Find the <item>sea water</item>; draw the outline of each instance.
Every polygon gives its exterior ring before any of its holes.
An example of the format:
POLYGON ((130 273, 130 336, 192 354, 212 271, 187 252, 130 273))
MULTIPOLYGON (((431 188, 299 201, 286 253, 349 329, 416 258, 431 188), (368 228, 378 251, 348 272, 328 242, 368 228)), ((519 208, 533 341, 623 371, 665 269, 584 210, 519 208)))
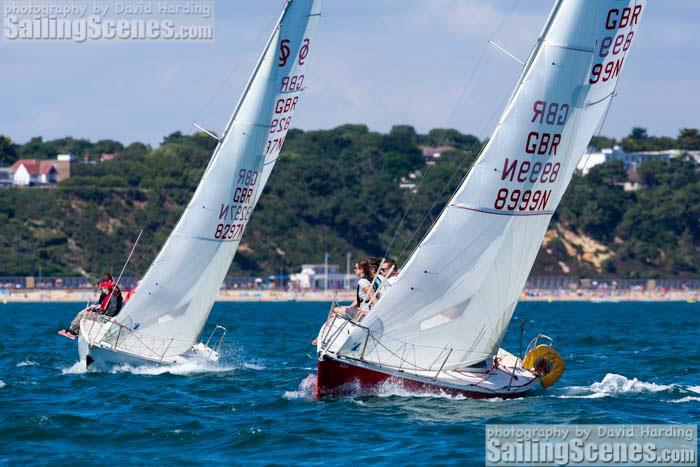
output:
POLYGON ((194 361, 171 367, 134 367, 122 364, 107 371, 88 371, 77 360, 77 343, 56 335, 56 331, 69 323, 81 304, 0 304, 0 463, 76 464, 231 463, 321 464, 398 463, 483 464, 485 423, 697 423, 700 417, 700 305, 681 303, 525 303, 518 306, 503 346, 516 354, 520 346, 520 320, 525 320, 525 344, 537 331, 550 335, 568 364, 563 378, 545 393, 513 400, 472 400, 440 394, 413 394, 389 383, 376 395, 314 400, 315 348, 310 344, 328 311, 328 303, 220 303, 215 306, 204 336, 218 323, 229 329, 220 363, 204 365, 194 361))

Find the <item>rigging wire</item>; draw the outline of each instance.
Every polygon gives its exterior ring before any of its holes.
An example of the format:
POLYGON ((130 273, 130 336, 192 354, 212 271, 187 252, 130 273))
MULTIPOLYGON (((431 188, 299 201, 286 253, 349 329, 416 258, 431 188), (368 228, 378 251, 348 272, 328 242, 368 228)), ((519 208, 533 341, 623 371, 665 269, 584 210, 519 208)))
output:
MULTIPOLYGON (((246 47, 246 51, 243 56, 235 65, 217 88, 213 94, 196 115, 194 122, 196 122, 209 107, 214 100, 220 95, 222 90, 231 80, 233 76, 250 56, 257 45, 265 36, 270 27, 277 19, 273 19, 267 23, 266 27, 261 29, 260 35, 246 47)), ((142 225, 140 232, 129 255, 124 264, 120 276, 123 274, 146 227, 151 218, 157 203, 153 202, 146 219, 142 225)), ((187 196, 190 196, 193 188, 200 181, 201 177, 197 178, 195 177, 184 192, 175 200, 177 204, 182 204, 187 196)), ((141 256, 138 266, 141 267, 147 256, 151 252, 157 238, 155 234, 141 256)), ((156 196, 167 197, 163 190, 165 184, 165 178, 153 191, 156 196)), ((177 147, 174 159, 177 159, 182 151, 183 146, 181 144, 177 147)), ((166 217, 161 226, 169 223, 173 213, 169 213, 166 217)))
MULTIPOLYGON (((517 0, 485 43, 482 49, 475 65, 465 85, 459 98, 452 111, 445 127, 445 131, 438 146, 443 145, 447 140, 447 131, 452 123, 473 81, 487 51, 490 41, 493 40, 519 5, 522 0, 517 0)), ((396 229, 388 246, 385 251, 383 258, 387 257, 412 208, 422 184, 430 170, 430 166, 427 166, 421 177, 412 195, 408 205, 396 229)), ((460 168, 466 158, 467 152, 460 163, 460 168)), ((436 198, 436 203, 444 192, 444 191, 436 198)), ((416 229, 411 239, 415 236, 416 229)))

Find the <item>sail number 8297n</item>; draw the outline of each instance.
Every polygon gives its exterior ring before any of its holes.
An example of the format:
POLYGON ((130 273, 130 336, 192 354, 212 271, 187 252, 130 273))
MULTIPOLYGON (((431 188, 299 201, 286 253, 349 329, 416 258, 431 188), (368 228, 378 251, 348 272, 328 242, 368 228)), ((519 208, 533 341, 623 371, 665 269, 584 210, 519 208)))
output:
POLYGON ((230 203, 222 203, 218 218, 219 221, 228 221, 232 223, 217 223, 214 233, 214 238, 221 240, 239 240, 242 236, 253 208, 252 206, 255 201, 254 191, 253 188, 258 180, 258 171, 249 169, 242 168, 239 172, 235 190, 233 192, 230 203))

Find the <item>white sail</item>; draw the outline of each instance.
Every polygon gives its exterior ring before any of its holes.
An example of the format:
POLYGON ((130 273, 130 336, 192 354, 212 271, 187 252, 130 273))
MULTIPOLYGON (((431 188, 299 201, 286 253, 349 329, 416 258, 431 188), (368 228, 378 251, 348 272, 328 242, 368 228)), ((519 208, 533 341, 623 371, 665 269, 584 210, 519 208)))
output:
MULTIPOLYGON (((425 369, 450 368, 475 364, 492 356, 497 351, 537 254, 552 214, 564 193, 578 163, 596 129, 603 120, 646 5, 644 0, 564 0, 556 3, 536 47, 527 63, 514 93, 486 147, 436 223, 409 260, 397 281, 362 322, 374 333, 364 354, 364 359, 385 365, 406 366, 405 360, 425 369)), ((351 355, 358 352, 364 339, 362 330, 357 330, 356 335, 346 343, 343 351, 351 355)))
POLYGON ((232 261, 246 226, 279 154, 294 114, 307 83, 306 69, 313 46, 312 34, 320 17, 320 0, 288 0, 278 23, 228 124, 194 195, 172 233, 145 275, 135 294, 117 317, 117 321, 134 332, 114 331, 108 336, 118 343, 117 348, 132 349, 143 347, 138 353, 165 358, 182 354, 194 344, 207 320, 219 290, 232 261))

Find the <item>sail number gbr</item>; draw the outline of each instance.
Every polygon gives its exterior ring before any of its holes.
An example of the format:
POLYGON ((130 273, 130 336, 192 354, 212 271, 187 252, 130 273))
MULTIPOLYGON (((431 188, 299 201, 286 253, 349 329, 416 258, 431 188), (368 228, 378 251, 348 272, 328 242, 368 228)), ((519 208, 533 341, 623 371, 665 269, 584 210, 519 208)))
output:
POLYGON ((514 213, 521 212, 538 212, 545 211, 552 193, 552 189, 536 189, 535 185, 544 187, 554 184, 558 179, 562 163, 552 160, 556 155, 562 139, 562 128, 567 122, 571 106, 567 103, 551 101, 536 100, 531 107, 531 117, 528 123, 536 125, 538 130, 544 125, 548 131, 530 131, 525 138, 524 151, 526 155, 522 158, 514 159, 506 156, 501 170, 497 170, 500 174, 500 183, 521 184, 518 188, 499 187, 492 208, 498 210, 510 211, 514 213))
POLYGON ((622 69, 625 55, 631 46, 635 33, 631 28, 638 23, 643 8, 641 4, 633 7, 620 8, 613 8, 608 11, 605 22, 605 30, 611 31, 613 35, 603 37, 596 46, 596 57, 601 61, 593 65, 589 82, 592 85, 605 82, 618 77, 622 69))
POLYGON ((231 204, 225 203, 221 204, 218 220, 224 222, 216 225, 214 236, 215 239, 224 240, 238 240, 242 237, 244 230, 253 208, 254 198, 254 187, 258 180, 259 171, 242 168, 239 172, 236 186, 231 199, 231 204), (224 223, 227 221, 231 223, 224 223))

